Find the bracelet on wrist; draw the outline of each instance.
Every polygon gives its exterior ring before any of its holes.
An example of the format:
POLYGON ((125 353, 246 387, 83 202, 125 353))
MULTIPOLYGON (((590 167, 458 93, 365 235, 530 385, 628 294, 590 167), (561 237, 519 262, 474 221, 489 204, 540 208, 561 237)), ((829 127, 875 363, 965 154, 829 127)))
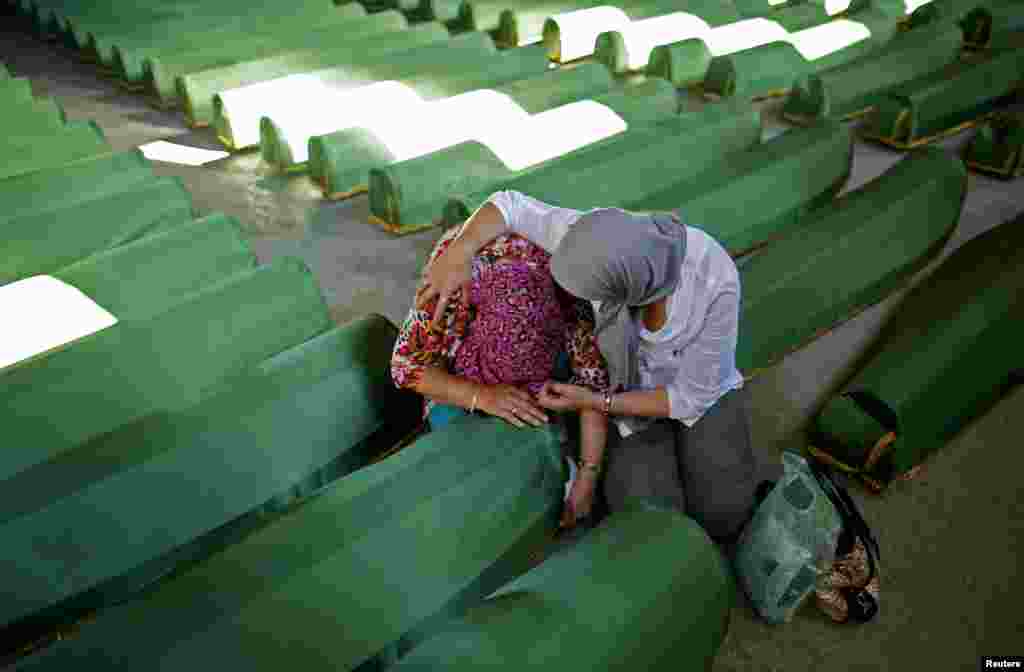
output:
POLYGON ((471 405, 468 412, 471 414, 475 413, 478 403, 479 391, 475 391, 472 400, 471 405))
POLYGON ((603 406, 602 411, 605 416, 611 416, 613 395, 611 390, 606 390, 604 394, 603 401, 603 406))

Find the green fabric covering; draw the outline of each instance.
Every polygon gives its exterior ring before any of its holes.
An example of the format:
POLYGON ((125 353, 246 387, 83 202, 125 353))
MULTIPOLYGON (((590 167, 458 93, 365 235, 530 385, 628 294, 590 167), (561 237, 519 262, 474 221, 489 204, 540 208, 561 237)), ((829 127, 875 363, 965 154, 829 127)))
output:
POLYGON ((800 226, 799 233, 774 243, 739 266, 743 290, 737 358, 737 368, 748 374, 767 368, 792 351, 866 307, 880 301, 938 253, 958 222, 968 177, 961 161, 940 150, 927 149, 911 154, 875 180, 815 211, 800 226))
POLYGON ((652 50, 645 72, 648 76, 666 79, 675 86, 681 88, 694 85, 703 82, 712 59, 712 54, 703 40, 696 38, 692 38, 656 47, 652 50))
POLYGON ((840 118, 873 108, 890 87, 897 86, 953 63, 959 56, 962 39, 961 29, 954 25, 937 25, 918 28, 896 36, 890 44, 866 57, 838 67, 800 78, 795 82, 783 110, 785 118, 802 124, 821 117, 840 118))
POLYGON ((445 224, 461 223, 498 189, 515 190, 554 205, 586 211, 596 207, 619 207, 629 210, 648 210, 649 197, 658 195, 709 171, 714 171, 718 163, 731 164, 760 141, 762 129, 760 114, 749 105, 724 104, 708 106, 698 113, 685 114, 673 119, 644 127, 587 151, 580 152, 466 198, 452 198, 444 211, 445 224))
POLYGON ((420 4, 420 9, 424 14, 426 18, 446 23, 452 23, 457 21, 462 4, 462 0, 423 0, 420 4))
POLYGON ((896 18, 883 13, 870 10, 851 15, 849 19, 865 24, 871 32, 871 37, 812 61, 807 59, 790 43, 776 42, 727 55, 711 58, 704 82, 704 90, 722 96, 756 96, 788 91, 793 84, 794 79, 827 69, 837 67, 869 54, 890 41, 897 32, 896 18))
POLYGON ((972 121, 990 111, 1000 98, 1019 88, 1024 80, 1024 50, 1015 49, 974 56, 968 61, 954 63, 932 73, 893 88, 879 101, 876 113, 865 131, 865 136, 893 145, 903 147, 921 144, 972 121))
POLYGON ((61 130, 66 123, 66 119, 63 108, 55 101, 51 99, 37 99, 19 103, 7 104, 3 112, 4 122, 10 134, 14 135, 23 134, 38 135, 61 130))
POLYGON ((917 465, 1002 395, 1014 369, 1020 370, 1019 346, 1024 336, 1024 220, 1021 216, 966 242, 908 294, 881 333, 873 350, 843 391, 864 394, 877 401, 892 417, 879 419, 880 412, 841 395, 828 402, 814 424, 823 441, 819 446, 852 467, 861 467, 874 444, 887 431, 895 431, 897 438, 891 449, 869 473, 883 483, 917 465), (896 428, 880 427, 877 419, 896 428))
POLYGON ((826 23, 832 19, 825 10, 824 3, 812 2, 796 2, 790 4, 786 4, 762 14, 757 15, 779 23, 790 33, 826 23))
POLYGON ((319 336, 257 364, 252 369, 220 385, 196 405, 175 413, 157 413, 82 445, 10 482, 0 495, 0 524, 9 542, 0 556, 0 567, 13 583, 0 609, 0 623, 7 624, 47 611, 56 612, 66 599, 77 609, 99 606, 83 592, 102 593, 107 602, 116 595, 101 589, 114 578, 127 585, 142 585, 168 568, 158 559, 198 538, 209 547, 217 543, 217 528, 267 502, 331 463, 341 475, 364 466, 372 456, 365 440, 390 422, 410 430, 419 415, 416 404, 403 403, 387 372, 396 329, 382 317, 371 316, 319 336), (162 502, 161 506, 139 506, 146 502, 162 502))
MULTIPOLYGON (((466 142, 429 155, 371 170, 369 180, 370 207, 372 216, 391 233, 401 235, 430 227, 441 214, 450 195, 483 191, 529 171, 564 159, 574 152, 518 171, 510 170, 484 143, 466 142)), ((674 117, 679 109, 674 88, 663 80, 652 80, 639 85, 597 96, 592 99, 616 112, 631 128, 622 134, 627 139, 630 132, 646 132, 632 127, 674 117)))
POLYGON ((502 589, 446 627, 443 633, 421 644, 397 663, 396 672, 439 670, 452 671, 490 669, 597 672, 607 670, 677 671, 709 669, 727 632, 734 595, 733 583, 722 555, 697 524, 675 511, 636 508, 613 515, 572 548, 552 557, 502 589))
POLYGON ((678 210, 686 223, 706 231, 734 256, 742 255, 779 237, 797 231, 815 209, 831 201, 844 185, 851 171, 853 156, 853 144, 850 132, 839 124, 827 123, 809 129, 791 130, 745 152, 732 153, 709 169, 646 198, 645 206, 651 210, 678 210))
POLYGON ((434 25, 407 35, 408 21, 397 11, 386 11, 375 15, 355 19, 333 30, 329 35, 305 44, 300 50, 286 51, 267 58, 252 60, 225 67, 214 68, 186 74, 178 79, 177 86, 187 119, 192 125, 209 124, 214 118, 213 96, 222 91, 300 72, 305 72, 343 63, 357 53, 369 51, 379 56, 399 48, 412 48, 425 39, 429 42, 434 34, 448 37, 442 27, 434 25), (387 40, 378 45, 377 38, 387 36, 387 40))
MULTIPOLYGON (((358 188, 365 188, 369 169, 396 161, 396 157, 382 140, 369 129, 357 127, 322 136, 312 137, 309 142, 309 165, 311 177, 321 185, 326 195, 350 193, 358 188)), ((613 81, 607 69, 597 64, 584 64, 579 67, 543 73, 491 88, 495 91, 508 96, 527 113, 533 114, 608 91, 612 87, 613 81)))
MULTIPOLYGON (((27 102, 32 100, 32 90, 29 78, 20 77, 0 80, 0 102, 5 108, 10 105, 27 102)), ((6 108, 3 113, 6 117, 6 108)))
MULTIPOLYGON (((611 5, 621 10, 633 21, 679 12, 685 12, 696 15, 712 26, 720 26, 739 20, 740 16, 731 3, 723 3, 716 0, 689 0, 681 4, 678 0, 631 0, 611 5)), ((552 18, 562 11, 551 11, 557 8, 557 3, 549 2, 538 10, 510 13, 502 16, 503 22, 499 31, 499 41, 512 43, 525 36, 532 40, 539 32, 548 50, 549 57, 556 62, 562 61, 562 41, 559 23, 552 18)), ((595 25, 595 36, 606 30, 595 25)), ((602 3, 590 3, 598 7, 602 3)))
MULTIPOLYGON (((544 73, 547 69, 548 63, 543 46, 538 45, 498 53, 473 61, 452 58, 448 64, 432 72, 422 68, 416 77, 400 81, 415 92, 424 100, 437 100, 481 88, 490 88, 508 82, 544 73)), ((294 150, 280 125, 280 120, 265 116, 260 122, 261 140, 260 144, 261 154, 264 160, 282 170, 289 170, 304 162, 297 162, 294 157, 294 150)), ((311 135, 298 136, 295 141, 304 143, 306 149, 311 135)))
POLYGON ((166 177, 139 184, 135 188, 39 214, 7 220, 0 224, 0 237, 4 241, 0 253, 0 285, 35 275, 45 274, 98 251, 116 247, 191 219, 192 213, 191 197, 178 177, 166 177))
POLYGON ((965 160, 970 168, 996 174, 1005 177, 1019 176, 1024 174, 1024 122, 1024 113, 1009 113, 1002 113, 985 123, 970 141, 965 153, 965 160))
POLYGON ((906 28, 911 29, 926 25, 943 24, 952 25, 961 24, 968 14, 978 8, 992 4, 995 0, 932 0, 932 1, 915 9, 904 21, 906 28))
MULTIPOLYGON (((428 43, 409 49, 397 49, 378 52, 367 50, 365 54, 348 59, 342 64, 308 73, 310 77, 315 76, 318 82, 340 91, 348 90, 377 81, 412 78, 420 74, 432 72, 445 72, 453 62, 474 62, 496 53, 494 42, 486 33, 474 32, 447 39, 434 36, 446 34, 446 30, 433 23, 432 33, 428 43)), ((248 109, 236 109, 229 104, 227 95, 216 95, 214 99, 215 114, 214 125, 222 142, 232 148, 241 148, 247 145, 238 140, 238 132, 256 116, 248 109)), ((269 100, 273 98, 278 81, 269 81, 260 85, 269 100)), ((402 34, 412 37, 414 28, 402 34)), ((251 106, 251 100, 241 107, 251 106)), ((258 126, 258 119, 250 123, 258 126)), ((288 82, 282 78, 281 84, 288 82)))
POLYGON ((153 412, 178 410, 194 403, 208 388, 224 378, 327 329, 330 320, 313 277, 299 261, 285 258, 265 267, 245 271, 200 292, 163 313, 144 319, 129 319, 58 351, 3 371, 6 396, 0 415, 10 441, 0 457, 0 478, 9 479, 86 441, 153 412))
POLYGON ((993 0, 967 13, 963 18, 963 26, 965 38, 968 43, 978 46, 985 46, 990 44, 994 36, 1000 33, 1024 29, 1024 7, 1019 0, 993 0))
MULTIPOLYGON (((537 4, 531 0, 463 0, 456 23, 460 27, 467 30, 480 31, 498 31, 502 12, 506 10, 537 4)), ((566 11, 593 6, 597 3, 597 0, 581 0, 571 5, 566 11)), ((561 6, 567 6, 565 2, 561 6)))
POLYGON ((151 164, 138 150, 95 156, 56 167, 0 180, 0 201, 4 206, 0 213, 0 232, 8 220, 19 217, 25 217, 115 193, 154 179, 151 164))
POLYGON ((51 131, 35 135, 8 136, 0 139, 0 180, 33 172, 57 167, 70 162, 109 152, 109 146, 100 128, 93 121, 75 121, 69 123, 57 132, 51 131))
MULTIPOLYGON (((200 47, 183 51, 179 48, 169 51, 160 51, 145 58, 144 64, 146 80, 161 101, 165 103, 179 102, 176 82, 177 78, 189 73, 268 57, 284 51, 303 48, 309 43, 327 45, 339 30, 334 26, 312 30, 307 23, 293 23, 289 21, 278 27, 271 34, 251 33, 241 33, 236 36, 225 36, 200 47)), ((331 11, 340 13, 349 8, 362 8, 354 2, 331 11)), ((348 15, 345 20, 349 22, 363 14, 348 15)))
POLYGON ((10 78, 10 73, 7 67, 4 63, 0 62, 0 80, 6 80, 10 78))
POLYGON ((189 667, 260 670, 350 670, 433 617, 450 616, 501 586, 528 567, 528 558, 554 529, 561 503, 564 474, 560 448, 554 434, 542 429, 516 429, 498 420, 467 416, 423 437, 394 456, 346 476, 313 499, 138 600, 107 612, 72 639, 59 642, 22 663, 24 669, 68 669, 68 665, 130 670, 178 670, 189 667))
POLYGON ((195 293, 255 266, 255 257, 242 237, 240 224, 233 218, 218 214, 186 223, 181 219, 164 231, 88 257, 57 271, 53 275, 76 287, 120 319, 134 319, 157 315, 182 302, 195 293))

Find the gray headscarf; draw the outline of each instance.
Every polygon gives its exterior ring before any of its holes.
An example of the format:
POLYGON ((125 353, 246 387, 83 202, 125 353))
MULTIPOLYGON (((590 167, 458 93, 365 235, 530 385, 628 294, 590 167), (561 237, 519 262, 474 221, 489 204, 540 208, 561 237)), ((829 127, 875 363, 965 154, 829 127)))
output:
POLYGON ((551 257, 550 268, 555 281, 570 294, 588 300, 601 302, 596 331, 600 348, 608 363, 613 391, 621 385, 629 387, 637 383, 637 356, 639 326, 628 308, 648 305, 671 294, 677 287, 686 248, 686 229, 673 214, 636 214, 614 208, 589 211, 570 227, 551 257))

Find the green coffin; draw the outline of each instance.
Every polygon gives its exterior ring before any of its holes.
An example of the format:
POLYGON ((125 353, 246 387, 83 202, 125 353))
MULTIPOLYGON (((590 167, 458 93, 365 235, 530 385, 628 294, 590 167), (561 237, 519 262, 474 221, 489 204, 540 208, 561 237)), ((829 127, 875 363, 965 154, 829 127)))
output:
POLYGON ((867 361, 844 387, 844 392, 827 403, 815 423, 819 447, 838 460, 858 470, 882 486, 912 469, 940 447, 972 419, 989 408, 1005 391, 1021 361, 1015 354, 1024 337, 1024 218, 1020 217, 970 240, 945 260, 937 270, 909 293, 883 329, 867 361), (886 447, 874 448, 888 432, 895 434, 895 441, 886 447))
POLYGON ((1018 177, 1024 173, 1024 114, 1008 112, 996 115, 979 128, 967 147, 965 153, 965 161, 969 168, 1003 177, 1018 177))
POLYGON ((1001 34, 1024 29, 1024 7, 1019 0, 993 0, 982 5, 967 13, 963 19, 963 25, 965 41, 973 46, 982 47, 989 45, 992 41, 993 36, 1001 34))
MULTIPOLYGON (((548 64, 545 52, 539 45, 496 53, 476 61, 453 61, 443 70, 423 72, 414 78, 399 81, 425 101, 437 100, 476 89, 493 87, 505 83, 544 73, 548 64)), ((291 170, 305 165, 308 154, 308 143, 312 136, 325 134, 318 124, 316 132, 306 132, 301 128, 309 123, 302 119, 295 120, 288 126, 281 117, 269 116, 260 120, 260 147, 263 160, 281 170, 291 170)), ((339 122, 330 132, 350 127, 339 114, 339 122)), ((414 123, 414 111, 410 115, 410 123, 414 123)), ((422 132, 431 132, 427 127, 422 132)), ((349 110, 341 110, 350 114, 349 110)))
POLYGON ((889 89, 938 70, 956 61, 959 56, 962 43, 962 33, 959 27, 952 25, 939 25, 934 27, 925 26, 897 36, 891 43, 873 54, 842 66, 797 79, 783 108, 784 118, 795 123, 809 123, 821 117, 842 118, 859 115, 874 107, 889 89))
POLYGON ((0 253, 0 285, 35 275, 46 274, 99 251, 117 247, 149 234, 161 231, 191 219, 193 215, 191 197, 179 177, 165 177, 141 184, 137 187, 112 195, 29 216, 9 219, 0 223, 0 239, 4 240, 0 253))
MULTIPOLYGON (((309 166, 311 178, 320 184, 327 198, 343 197, 365 189, 369 171, 373 168, 390 164, 401 159, 387 147, 386 129, 384 138, 369 128, 355 127, 327 135, 312 137, 309 142, 309 166)), ((598 64, 584 64, 575 68, 544 73, 490 88, 499 94, 506 95, 520 108, 528 114, 535 114, 576 100, 588 98, 605 92, 612 88, 613 81, 607 69, 598 64)))
POLYGON ((195 221, 187 221, 183 218, 170 222, 165 231, 139 239, 127 244, 100 252, 54 272, 54 276, 77 288, 120 319, 138 319, 159 314, 189 298, 193 294, 253 268, 257 261, 242 236, 240 224, 233 218, 218 213, 195 221))
POLYGON ((57 132, 52 131, 37 135, 22 135, 11 137, 0 138, 0 180, 51 168, 55 168, 74 161, 110 152, 110 148, 100 128, 93 121, 75 121, 69 123, 57 132))
POLYGON ((417 646, 393 668, 397 672, 479 670, 483 669, 544 670, 555 672, 593 672, 619 670, 672 671, 709 669, 726 634, 735 593, 729 570, 720 552, 697 524, 676 511, 635 508, 611 516, 575 546, 551 558, 504 587, 446 627, 442 633, 417 646))
POLYGON ((870 10, 848 16, 849 20, 862 24, 870 30, 870 36, 846 47, 816 58, 808 58, 791 43, 776 42, 727 55, 715 57, 710 60, 704 82, 704 90, 722 96, 737 96, 754 97, 784 93, 790 89, 795 79, 845 64, 872 53, 891 40, 897 29, 896 18, 883 13, 870 10))
POLYGON ((10 78, 10 74, 8 68, 4 63, 0 62, 0 80, 6 80, 10 78))
POLYGON ((309 672, 350 670, 434 617, 454 615, 528 568, 530 554, 543 544, 555 527, 563 488, 563 464, 557 439, 548 430, 518 430, 498 420, 468 416, 422 438, 394 456, 350 474, 298 508, 132 603, 110 610, 71 639, 60 642, 21 664, 24 670, 61 670, 82 666, 127 670, 236 669, 278 671, 285 668, 309 672))
POLYGON ((740 312, 740 335, 737 348, 737 367, 750 376, 778 362, 782 357, 890 294, 938 253, 957 225, 968 178, 960 160, 938 149, 926 149, 909 156, 875 180, 818 209, 799 226, 799 232, 774 243, 739 265, 743 294, 740 312))
POLYGON ((157 413, 86 443, 24 474, 0 492, 0 526, 7 541, 0 555, 0 567, 12 584, 0 608, 0 623, 59 621, 61 615, 108 604, 173 567, 172 555, 190 544, 212 548, 221 542, 218 528, 299 485, 330 464, 332 475, 344 475, 365 465, 374 455, 366 440, 389 425, 410 429, 420 413, 394 386, 387 370, 396 331, 383 317, 371 316, 321 335, 255 365, 251 370, 218 386, 202 402, 176 413, 157 413))
POLYGON ((1004 97, 1019 89, 1024 79, 1024 49, 1014 49, 973 56, 961 62, 951 64, 935 72, 893 88, 879 101, 875 115, 864 131, 864 136, 898 148, 907 148, 927 143, 942 136, 965 128, 990 111, 1004 97))
POLYGON ((850 173, 853 159, 853 141, 848 129, 833 123, 825 123, 809 129, 790 130, 744 152, 736 152, 690 179, 679 181, 668 188, 647 197, 644 205, 646 210, 678 210, 685 223, 704 230, 715 238, 732 256, 740 256, 781 236, 797 232, 814 210, 832 200, 843 188, 850 173))
POLYGON ((586 211, 596 207, 619 207, 629 210, 649 210, 652 197, 664 199, 665 192, 708 171, 715 172, 718 163, 732 164, 760 141, 762 129, 760 114, 749 105, 724 104, 707 106, 702 112, 681 115, 674 119, 640 128, 620 140, 574 154, 512 180, 496 185, 492 190, 449 200, 444 213, 445 224, 461 223, 491 196, 493 190, 515 190, 552 205, 586 211))
MULTIPOLYGON (((565 154, 518 169, 509 166, 482 142, 465 142, 432 154, 371 170, 369 178, 371 219, 392 233, 402 235, 430 227, 442 214, 448 198, 453 195, 484 191, 529 171, 561 160, 594 144, 569 149, 565 154)), ((609 136, 629 147, 630 132, 649 133, 633 127, 671 118, 678 112, 678 102, 672 85, 660 80, 651 80, 640 85, 596 96, 591 100, 604 106, 619 116, 626 124, 627 130, 609 136)), ((516 131, 528 136, 530 127, 525 125, 516 131)), ((556 108, 543 114, 549 114, 561 108, 556 108)))
POLYGON ((388 52, 380 48, 388 44, 392 49, 416 47, 420 34, 428 35, 435 34, 447 35, 439 25, 411 35, 407 33, 408 23, 403 15, 395 11, 386 11, 363 18, 354 19, 344 26, 339 26, 322 45, 306 44, 302 49, 283 52, 270 57, 186 74, 180 77, 176 84, 188 122, 193 125, 208 125, 214 118, 213 97, 219 92, 300 72, 306 72, 345 62, 346 58, 367 50, 379 55, 388 52), (387 40, 378 43, 378 38, 386 36, 387 40))
POLYGON ((55 101, 51 99, 38 99, 17 103, 6 104, 2 112, 4 125, 12 135, 24 134, 37 135, 58 131, 66 125, 66 118, 63 108, 55 101))
POLYGON ((7 220, 36 214, 73 205, 77 203, 115 193, 154 179, 150 163, 138 149, 92 157, 56 167, 0 180, 0 200, 3 204, 3 209, 0 213, 0 232, 7 220))
POLYGON ((32 92, 30 79, 23 77, 0 80, 0 102, 4 107, 15 104, 27 102, 32 100, 32 92))
POLYGON ((242 272, 189 298, 161 314, 144 319, 129 319, 48 355, 1 372, 5 397, 0 413, 7 441, 0 458, 0 479, 12 479, 90 439, 155 412, 180 410, 197 402, 209 387, 265 358, 293 346, 329 328, 330 322, 318 288, 310 272, 295 259, 284 259, 269 266, 242 272))
POLYGON ((464 0, 422 0, 419 4, 419 10, 425 18, 448 24, 456 22, 459 16, 460 10, 464 0))
MULTIPOLYGON (((366 54, 348 59, 343 64, 307 73, 283 77, 220 93, 214 97, 215 118, 214 123, 220 141, 233 150, 259 144, 260 119, 280 108, 280 102, 294 99, 296 95, 315 99, 321 86, 330 91, 342 93, 378 81, 405 79, 432 72, 445 72, 455 63, 476 62, 497 53, 493 40, 485 33, 474 32, 447 39, 447 31, 436 24, 430 24, 432 32, 427 44, 406 50, 400 49, 377 52, 367 50, 366 54)), ((407 34, 411 37, 416 29, 410 29, 407 34)), ((294 105, 287 105, 286 109, 295 109, 294 105)))

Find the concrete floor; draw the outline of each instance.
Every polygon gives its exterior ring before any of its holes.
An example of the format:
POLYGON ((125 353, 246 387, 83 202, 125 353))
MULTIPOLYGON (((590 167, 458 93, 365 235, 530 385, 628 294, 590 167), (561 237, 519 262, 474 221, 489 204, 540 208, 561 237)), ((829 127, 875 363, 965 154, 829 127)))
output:
MULTIPOLYGON (((883 556, 882 612, 877 621, 867 626, 834 626, 810 607, 788 625, 773 627, 760 623, 745 606, 735 608, 731 630, 715 664, 714 671, 933 669, 938 670, 973 670, 981 655, 1024 655, 1021 573, 1024 544, 1024 442, 1024 390, 1018 389, 936 455, 919 481, 897 486, 880 499, 855 492, 880 540, 883 556)), ((261 261, 282 255, 299 255, 315 272, 336 318, 343 321, 368 312, 380 313, 397 323, 407 312, 421 264, 441 231, 396 239, 367 223, 367 197, 327 204, 305 177, 284 178, 271 174, 253 154, 235 156, 198 168, 156 163, 157 173, 182 176, 201 212, 220 210, 241 220, 261 261)), ((124 93, 70 53, 19 34, 8 17, 0 16, 0 57, 16 75, 31 77, 36 95, 57 97, 72 119, 96 119, 117 151, 160 139, 219 150, 210 132, 187 130, 179 114, 152 109, 141 96, 124 93)), ((848 375, 852 364, 902 298, 902 291, 791 356, 749 384, 753 392, 755 441, 766 452, 800 445, 808 418, 848 375)), ((972 175, 960 226, 944 255, 974 236, 1024 211, 1024 180, 1006 183, 972 175)), ((899 154, 858 142, 850 189, 872 179, 898 160, 899 154)), ((781 131, 774 104, 764 105, 767 136, 781 131)), ((964 145, 971 130, 941 143, 952 150, 964 145)))

